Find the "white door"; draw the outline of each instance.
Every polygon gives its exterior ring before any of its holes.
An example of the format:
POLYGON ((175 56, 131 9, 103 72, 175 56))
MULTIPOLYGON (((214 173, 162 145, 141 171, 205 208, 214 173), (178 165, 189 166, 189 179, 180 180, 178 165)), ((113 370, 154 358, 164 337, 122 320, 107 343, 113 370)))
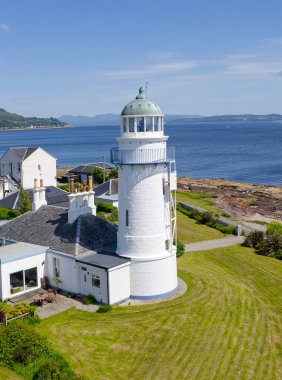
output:
POLYGON ((88 290, 87 277, 87 268, 82 266, 81 268, 80 266, 80 290, 81 294, 85 294, 84 295, 88 294, 88 290))

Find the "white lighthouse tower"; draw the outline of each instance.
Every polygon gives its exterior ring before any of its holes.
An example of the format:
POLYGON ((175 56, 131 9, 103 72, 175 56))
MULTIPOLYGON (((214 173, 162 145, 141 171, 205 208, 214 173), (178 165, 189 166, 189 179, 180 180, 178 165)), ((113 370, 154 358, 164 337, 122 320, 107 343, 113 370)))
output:
POLYGON ((157 104, 147 99, 141 86, 138 97, 125 106, 121 114, 121 136, 117 138, 118 144, 117 148, 112 149, 112 162, 119 167, 119 214, 117 248, 117 255, 131 259, 130 292, 131 298, 153 298, 165 296, 177 289, 176 249, 174 242, 176 225, 175 208, 176 173, 175 166, 174 147, 167 148, 168 136, 164 136, 164 129, 163 114, 157 104))

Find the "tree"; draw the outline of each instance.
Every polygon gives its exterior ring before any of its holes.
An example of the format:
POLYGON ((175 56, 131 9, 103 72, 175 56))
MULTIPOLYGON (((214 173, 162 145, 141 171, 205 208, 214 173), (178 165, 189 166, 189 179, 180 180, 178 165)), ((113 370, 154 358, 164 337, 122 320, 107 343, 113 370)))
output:
POLYGON ((95 167, 93 170, 92 175, 93 173, 94 181, 95 183, 100 184, 104 182, 104 176, 106 181, 108 178, 106 171, 105 174, 103 169, 99 167, 95 167))
POLYGON ((114 168, 110 170, 109 177, 110 179, 114 179, 118 178, 118 169, 114 168))
POLYGON ((19 211, 22 213, 24 213, 31 210, 32 209, 31 206, 29 195, 25 192, 22 186, 23 185, 19 185, 19 211))

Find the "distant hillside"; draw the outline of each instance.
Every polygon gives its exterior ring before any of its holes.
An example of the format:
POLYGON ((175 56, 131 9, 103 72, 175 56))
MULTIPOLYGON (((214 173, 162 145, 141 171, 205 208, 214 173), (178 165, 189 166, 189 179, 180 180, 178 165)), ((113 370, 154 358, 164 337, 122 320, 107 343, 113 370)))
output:
MULTIPOLYGON (((64 115, 58 118, 59 120, 73 126, 90 126, 101 125, 99 126, 106 125, 119 125, 120 121, 120 114, 107 113, 109 114, 99 114, 95 116, 82 116, 64 115)), ((175 115, 165 115, 165 122, 169 123, 177 119, 181 119, 188 118, 186 119, 202 117, 195 115, 188 116, 190 115, 175 115)))
POLYGON ((104 114, 93 116, 84 116, 80 115, 76 116, 70 115, 64 115, 60 117, 59 116, 59 120, 73 126, 85 126, 106 125, 118 125, 119 123, 119 115, 110 113, 108 114, 104 114))
POLYGON ((203 122, 207 123, 212 122, 222 122, 226 123, 239 122, 265 122, 282 121, 282 115, 278 114, 257 115, 251 114, 243 114, 241 115, 223 115, 213 116, 190 118, 177 118, 170 122, 170 123, 177 124, 196 123, 203 122))
POLYGON ((50 118, 25 117, 12 113, 10 113, 5 110, 0 108, 0 129, 20 129, 53 128, 63 127, 67 126, 67 123, 59 121, 58 119, 50 117, 50 118))

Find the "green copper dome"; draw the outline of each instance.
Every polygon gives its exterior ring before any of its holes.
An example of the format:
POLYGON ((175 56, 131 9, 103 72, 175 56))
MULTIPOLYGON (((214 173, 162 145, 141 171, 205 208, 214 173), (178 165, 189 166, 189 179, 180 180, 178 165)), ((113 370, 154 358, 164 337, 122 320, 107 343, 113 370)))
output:
POLYGON ((156 116, 163 116, 163 114, 161 110, 158 105, 150 100, 148 100, 146 96, 142 87, 139 89, 139 93, 134 100, 127 104, 122 111, 121 116, 149 115, 156 116))

